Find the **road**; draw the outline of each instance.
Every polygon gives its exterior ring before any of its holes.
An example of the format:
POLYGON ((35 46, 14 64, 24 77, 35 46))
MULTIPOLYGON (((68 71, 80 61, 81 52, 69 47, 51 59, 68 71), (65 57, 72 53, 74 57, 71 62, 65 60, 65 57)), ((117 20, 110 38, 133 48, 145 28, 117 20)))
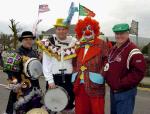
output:
MULTIPOLYGON (((150 114, 150 91, 140 90, 142 89, 138 90, 138 94, 136 98, 136 103, 135 110, 134 114, 150 114)), ((0 114, 4 114, 3 113, 5 110, 8 98, 9 92, 9 90, 5 89, 2 87, 0 87, 0 114)), ((110 111, 109 102, 109 88, 107 88, 106 97, 106 102, 105 111, 106 113, 104 114, 110 114, 109 111, 110 111)), ((2 72, 0 72, 0 83, 6 84, 6 80, 7 78, 6 74, 5 74, 2 72)), ((40 79, 40 84, 43 90, 44 90, 45 86, 45 82, 43 78, 40 79)))

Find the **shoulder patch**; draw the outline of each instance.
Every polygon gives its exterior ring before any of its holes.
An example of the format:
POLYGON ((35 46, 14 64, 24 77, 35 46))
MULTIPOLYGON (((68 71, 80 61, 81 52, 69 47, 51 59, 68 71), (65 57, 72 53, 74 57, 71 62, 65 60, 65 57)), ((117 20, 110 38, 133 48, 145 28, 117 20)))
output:
POLYGON ((137 48, 131 50, 127 59, 127 69, 129 69, 129 67, 130 59, 131 59, 133 55, 138 54, 142 54, 141 51, 137 48))
POLYGON ((136 60, 136 63, 141 63, 143 61, 141 60, 136 60))

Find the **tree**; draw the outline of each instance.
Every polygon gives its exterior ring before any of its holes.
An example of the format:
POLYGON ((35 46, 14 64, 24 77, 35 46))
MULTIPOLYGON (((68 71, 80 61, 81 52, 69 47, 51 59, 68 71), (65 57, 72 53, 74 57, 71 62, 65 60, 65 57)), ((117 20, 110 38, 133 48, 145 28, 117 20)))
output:
POLYGON ((143 47, 142 52, 144 54, 148 55, 148 47, 150 44, 149 42, 149 44, 143 47))
POLYGON ((15 22, 15 20, 14 19, 10 19, 11 25, 8 25, 11 30, 13 33, 13 37, 14 47, 13 45, 14 49, 16 49, 18 42, 18 33, 23 29, 19 28, 18 27, 18 23, 20 22, 15 22))
POLYGON ((5 50, 7 47, 10 48, 10 42, 11 44, 10 38, 11 37, 6 34, 2 33, 0 33, 0 45, 1 43, 3 47, 1 47, 5 50))
POLYGON ((39 40, 42 40, 44 35, 42 34, 39 35, 39 40))

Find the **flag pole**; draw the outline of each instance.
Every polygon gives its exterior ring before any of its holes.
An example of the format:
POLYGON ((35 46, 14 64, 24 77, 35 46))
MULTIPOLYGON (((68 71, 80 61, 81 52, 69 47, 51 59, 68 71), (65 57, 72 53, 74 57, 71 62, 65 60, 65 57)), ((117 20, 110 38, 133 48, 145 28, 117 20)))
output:
MULTIPOLYGON (((37 39, 38 41, 39 39, 37 36, 37 32, 38 26, 37 28, 37 23, 39 19, 39 6, 38 8, 38 12, 37 19, 35 23, 35 29, 34 27, 35 36, 37 39)), ((38 46, 37 44, 37 48, 38 50, 38 46)))
POLYGON ((136 40, 137 46, 139 46, 138 37, 138 30, 139 22, 137 22, 137 29, 136 40))
POLYGON ((139 29, 138 25, 139 27, 139 22, 134 20, 133 19, 131 23, 130 32, 131 34, 136 36, 136 45, 139 46, 138 35, 138 27, 139 29))
POLYGON ((137 46, 139 46, 138 39, 138 35, 136 35, 136 42, 137 46))
POLYGON ((38 28, 38 24, 37 24, 39 20, 39 13, 40 15, 39 11, 39 7, 38 9, 38 14, 36 23, 35 28, 35 35, 37 38, 38 34, 37 36, 38 28))
POLYGON ((80 15, 80 2, 79 4, 79 8, 78 19, 79 21, 80 15))

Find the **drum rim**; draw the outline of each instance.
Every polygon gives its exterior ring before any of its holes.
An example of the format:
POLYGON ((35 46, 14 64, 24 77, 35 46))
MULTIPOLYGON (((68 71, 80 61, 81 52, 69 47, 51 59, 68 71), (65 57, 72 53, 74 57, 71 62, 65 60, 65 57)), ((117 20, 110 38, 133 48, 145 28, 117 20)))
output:
MULTIPOLYGON (((32 79, 34 80, 38 79, 41 75, 38 75, 40 76, 36 78, 31 76, 31 72, 29 70, 29 66, 32 61, 37 60, 41 65, 42 66, 41 62, 37 59, 33 59, 28 63, 27 67, 27 71, 32 79)), ((43 71, 43 70, 42 69, 42 71, 43 71)))
MULTIPOLYGON (((55 90, 57 88, 63 91, 66 95, 67 97, 67 102, 64 109, 66 108, 69 102, 69 95, 67 91, 62 87, 60 86, 56 86, 58 87, 54 88, 55 90)), ((45 101, 46 99, 45 98, 46 94, 44 96, 44 104, 50 111, 52 109, 49 109, 50 108, 46 106, 45 101)), ((54 89, 48 89, 46 93, 49 91, 54 89)))
POLYGON ((24 72, 27 77, 32 77, 29 75, 31 75, 29 71, 28 73, 29 63, 32 62, 34 60, 39 60, 36 58, 29 58, 24 64, 24 72))
POLYGON ((36 111, 40 110, 41 111, 46 111, 43 113, 47 113, 48 114, 47 110, 46 110, 42 108, 35 108, 30 110, 26 113, 28 114, 32 112, 31 111, 37 110, 36 111))

